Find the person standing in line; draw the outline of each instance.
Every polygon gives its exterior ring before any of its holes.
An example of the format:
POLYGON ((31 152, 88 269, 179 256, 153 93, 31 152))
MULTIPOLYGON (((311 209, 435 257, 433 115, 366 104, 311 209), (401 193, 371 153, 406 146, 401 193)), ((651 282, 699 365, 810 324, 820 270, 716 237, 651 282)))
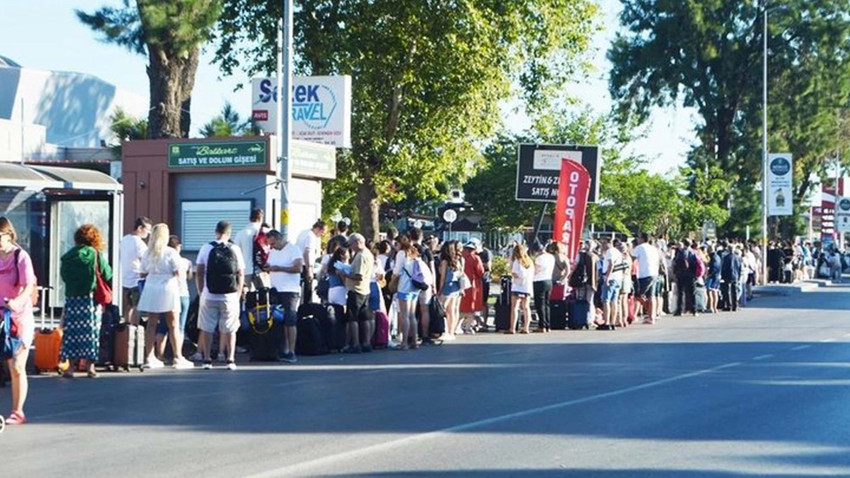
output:
POLYGON ((417 256, 423 261, 422 265, 428 268, 430 273, 424 275, 428 279, 430 288, 426 290, 419 290, 417 296, 422 328, 424 332, 422 339, 423 344, 432 344, 433 342, 428 332, 430 325, 430 311, 429 306, 435 294, 436 290, 434 263, 434 258, 430 248, 422 244, 422 233, 421 229, 415 227, 408 230, 407 234, 410 240, 411 245, 417 250, 417 256))
POLYGON ((439 299, 443 304, 446 315, 446 329, 442 340, 455 340, 455 333, 459 320, 459 305, 461 292, 460 277, 464 269, 463 261, 457 248, 458 242, 451 240, 445 242, 441 250, 438 283, 439 299))
POLYGON ((374 334, 374 317, 369 307, 370 281, 373 274, 374 258, 369 250, 365 246, 365 239, 362 235, 355 233, 348 237, 350 248, 354 255, 351 262, 351 269, 350 274, 343 272, 347 293, 347 345, 343 352, 350 353, 371 352, 371 339, 374 334))
POLYGON ((637 261, 637 272, 636 297, 644 306, 645 315, 644 323, 649 324, 654 324, 657 317, 655 313, 656 309, 655 302, 656 285, 658 281, 658 276, 661 266, 661 258, 659 250, 655 246, 647 233, 642 233, 639 237, 639 244, 634 250, 634 255, 637 261))
POLYGON ((474 327, 476 322, 475 318, 480 312, 483 300, 482 293, 482 280, 484 276, 484 267, 477 253, 478 243, 474 240, 470 240, 463 248, 462 254, 464 266, 463 270, 472 285, 462 293, 459 308, 462 323, 461 327, 464 334, 475 334, 474 327))
POLYGON ((712 245, 708 247, 708 261, 707 274, 705 282, 707 293, 707 308, 712 313, 717 313, 717 309, 719 301, 719 296, 721 276, 721 260, 719 255, 712 245))
POLYGON ((539 243, 535 243, 531 254, 534 259, 533 294, 534 300, 534 305, 537 313, 538 321, 536 332, 545 333, 549 332, 551 328, 550 315, 550 297, 553 284, 552 280, 554 273, 556 263, 556 259, 554 255, 542 249, 539 243))
POLYGON ((227 349, 226 366, 228 370, 236 370, 235 357, 236 334, 240 326, 240 298, 244 291, 245 263, 240 247, 230 242, 231 226, 227 221, 219 221, 215 229, 216 240, 203 246, 199 252, 196 263, 196 289, 201 291, 199 313, 199 328, 201 332, 202 354, 205 370, 212 369, 211 349, 213 333, 218 326, 221 334, 221 346, 227 349))
POLYGON ((514 334, 518 323, 518 307, 522 310, 523 316, 523 329, 519 332, 527 335, 530 331, 531 312, 530 301, 530 297, 533 291, 534 273, 534 264, 531 258, 528 254, 526 248, 523 244, 517 244, 514 248, 511 254, 511 273, 512 277, 511 290, 511 315, 509 329, 504 333, 509 334, 514 334))
POLYGON ((741 253, 739 246, 735 246, 722 258, 721 269, 721 278, 723 282, 723 288, 722 292, 726 311, 737 311, 738 305, 738 299, 740 291, 740 280, 742 273, 742 266, 741 253))
POLYGON ((281 360, 287 363, 297 363, 295 352, 297 336, 297 312, 301 299, 301 277, 304 267, 304 255, 301 248, 294 244, 287 242, 279 231, 273 230, 268 233, 268 238, 271 248, 268 258, 267 270, 270 274, 271 285, 276 297, 276 302, 284 308, 284 334, 282 348, 281 360))
POLYGON ((311 229, 305 230, 300 233, 295 243, 298 248, 302 251, 303 273, 302 277, 304 286, 302 294, 303 302, 307 303, 314 301, 314 279, 316 270, 322 251, 321 244, 321 240, 326 231, 326 224, 320 219, 313 224, 311 229))
POLYGON ((617 312, 617 317, 615 321, 616 326, 626 328, 629 324, 628 320, 629 316, 629 296, 634 294, 634 285, 632 281, 632 274, 634 267, 634 261, 627 243, 616 239, 613 242, 618 251, 622 254, 622 261, 615 267, 622 272, 622 283, 619 294, 617 312))
POLYGON ((65 286, 65 303, 62 320, 63 334, 59 360, 70 360, 70 366, 63 376, 67 378, 73 378, 77 360, 83 360, 87 365, 87 375, 91 378, 97 377, 95 366, 99 353, 99 340, 102 305, 95 303, 93 293, 96 286, 96 269, 106 283, 112 281, 112 269, 103 253, 104 243, 101 233, 94 225, 84 224, 74 234, 75 246, 63 255, 61 259, 60 274, 65 286))
POLYGON ((17 234, 10 220, 5 217, 0 217, 0 297, 6 299, 5 303, 0 305, 8 309, 11 313, 12 324, 16 325, 16 330, 10 332, 11 336, 18 339, 18 348, 7 352, 2 359, 6 360, 11 380, 12 396, 11 412, 6 418, 7 425, 21 425, 27 422, 24 407, 28 392, 28 381, 26 371, 26 365, 34 335, 35 327, 33 313, 32 294, 37 282, 30 255, 17 244, 17 234))
POLYGON ((183 335, 177 322, 176 312, 180 310, 180 292, 178 279, 180 264, 180 257, 176 250, 168 247, 169 227, 161 222, 153 227, 149 247, 142 260, 142 275, 145 280, 145 286, 142 292, 138 306, 139 310, 148 314, 149 320, 145 330, 145 360, 143 367, 149 369, 163 368, 165 364, 154 355, 155 338, 160 318, 164 318, 167 325, 174 356, 173 368, 178 369, 194 368, 194 364, 182 357, 183 335))
POLYGON ((146 217, 140 217, 135 220, 133 232, 123 237, 119 246, 119 259, 121 267, 122 291, 122 299, 124 320, 134 325, 138 325, 140 321, 137 307, 140 296, 139 282, 141 278, 141 261, 147 249, 145 241, 151 233, 152 221, 146 217))
POLYGON ((493 253, 487 246, 487 242, 482 242, 480 245, 479 254, 484 270, 484 276, 482 279, 482 299, 481 319, 478 325, 483 330, 487 330, 489 317, 489 307, 488 302, 490 294, 490 287, 492 279, 492 269, 493 253))
POLYGON ((400 270, 398 289, 397 295, 399 312, 398 325, 398 345, 391 347, 396 350, 405 350, 417 348, 417 340, 418 326, 415 313, 420 290, 413 285, 414 264, 418 263, 420 268, 425 267, 424 262, 420 260, 418 249, 408 241, 404 240, 399 251, 403 258, 403 264, 400 270))
MULTIPOLYGON (((191 261, 181 256, 182 248, 182 244, 180 238, 176 235, 171 235, 168 240, 168 247, 175 250, 178 255, 178 275, 177 277, 180 301, 180 305, 178 321, 178 328, 185 339, 185 330, 190 302, 190 295, 188 285, 188 281, 194 279, 193 268, 191 261)), ((168 327, 166 321, 160 321, 157 327, 156 345, 157 355, 164 358, 165 350, 165 340, 168 334, 168 327)))
POLYGON ((623 261, 623 256, 617 248, 612 245, 610 239, 605 238, 601 239, 603 257, 601 275, 603 279, 602 288, 603 316, 604 324, 597 327, 602 330, 615 330, 615 325, 617 317, 617 303, 623 279, 623 269, 618 268, 623 261))
POLYGON ((261 270, 255 270, 254 265, 253 256, 254 242, 256 237, 260 232, 263 224, 264 214, 263 209, 256 208, 251 211, 249 218, 249 224, 235 236, 235 244, 241 252, 242 256, 242 262, 245 266, 243 282, 244 286, 251 290, 255 290, 266 287, 260 276, 261 270))
POLYGON ((696 316, 695 303, 695 282, 696 278, 695 271, 696 258, 690 248, 691 242, 686 239, 680 242, 674 256, 673 265, 677 283, 677 307, 674 315, 680 316, 684 313, 692 313, 696 316))

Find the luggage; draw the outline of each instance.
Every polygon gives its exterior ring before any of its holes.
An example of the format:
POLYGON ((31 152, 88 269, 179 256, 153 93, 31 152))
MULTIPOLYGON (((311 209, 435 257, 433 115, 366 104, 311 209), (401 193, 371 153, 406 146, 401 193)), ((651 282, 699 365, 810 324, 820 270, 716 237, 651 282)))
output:
POLYGON ((338 352, 342 350, 346 343, 346 328, 344 315, 342 306, 334 305, 326 305, 324 308, 324 314, 319 316, 320 326, 327 346, 329 350, 338 352))
POLYGON ((495 310, 495 330, 497 331, 508 330, 510 326, 511 306, 511 299, 510 295, 511 287, 511 276, 503 276, 501 279, 501 292, 497 299, 495 310))
POLYGON ((434 296, 429 304, 429 336, 432 338, 437 338, 441 336, 445 333, 446 325, 445 321, 446 317, 446 312, 441 302, 434 296))
POLYGON ((132 367, 136 367, 141 368, 144 362, 144 353, 145 331, 143 327, 125 323, 113 327, 114 333, 113 365, 116 369, 120 367, 127 371, 132 367))
POLYGON ((551 301, 550 306, 550 325, 552 330, 564 330, 568 328, 567 307, 567 300, 557 300, 555 301, 551 301))
POLYGON ((280 355, 283 336, 283 329, 282 322, 276 322, 273 317, 273 313, 267 299, 265 305, 259 305, 250 310, 245 311, 243 315, 246 319, 248 326, 248 347, 249 359, 252 361, 277 361, 280 355))
POLYGON ((573 330, 584 329, 589 329, 593 319, 593 310, 590 303, 588 301, 579 299, 572 299, 567 302, 568 314, 568 327, 573 330))
POLYGON ((35 354, 34 361, 37 372, 60 372, 60 365, 59 356, 63 334, 61 329, 51 329, 43 328, 36 331, 34 340, 35 354))
POLYGON ((697 284, 695 287, 695 312, 705 312, 707 309, 707 290, 704 284, 697 284))
POLYGON ((385 348, 388 346, 390 337, 389 324, 389 320, 386 314, 381 311, 377 311, 374 313, 375 317, 375 331, 371 343, 374 348, 385 348))
POLYGON ((305 356, 318 355, 324 355, 330 353, 323 337, 319 320, 315 315, 307 315, 298 319, 297 326, 296 354, 305 356))
POLYGON ((114 348, 114 336, 115 328, 120 322, 120 311, 116 305, 108 305, 103 309, 101 326, 99 336, 99 342, 98 365, 111 365, 113 362, 114 348))

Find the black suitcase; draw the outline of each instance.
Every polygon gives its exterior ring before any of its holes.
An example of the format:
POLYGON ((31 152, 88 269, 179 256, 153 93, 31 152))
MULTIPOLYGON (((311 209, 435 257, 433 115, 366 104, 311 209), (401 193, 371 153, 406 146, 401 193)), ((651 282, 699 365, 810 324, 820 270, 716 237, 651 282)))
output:
POLYGON ((511 304, 511 276, 502 276, 500 284, 501 286, 501 292, 497 299, 495 310, 495 330, 498 331, 507 330, 510 328, 511 304))
POLYGON ((120 322, 120 311, 116 305, 108 305, 103 309, 101 326, 99 334, 99 342, 98 361, 97 365, 101 366, 112 365, 114 352, 114 329, 120 322))
POLYGON ((323 336, 318 317, 310 315, 298 319, 296 347, 296 354, 308 356, 315 355, 324 355, 329 353, 328 347, 323 336))
POLYGON ((274 321, 270 310, 270 306, 266 305, 254 309, 252 318, 249 322, 248 339, 249 360, 253 361, 275 361, 279 360, 282 337, 282 326, 274 321))
POLYGON ((556 301, 552 301, 550 305, 550 325, 552 330, 564 330, 568 328, 567 300, 558 300, 556 301))
POLYGON ((437 297, 433 297, 429 305, 429 333, 431 338, 438 338, 444 334, 446 329, 446 325, 445 321, 446 317, 445 309, 437 297))
POLYGON ((589 329, 592 322, 593 312, 591 305, 588 301, 579 299, 572 299, 567 302, 568 327, 573 330, 584 329, 589 329))
POLYGON ((317 319, 322 340, 329 352, 332 351, 341 351, 345 344, 346 339, 345 334, 345 318, 343 314, 343 309, 341 306, 323 305, 316 303, 303 303, 298 310, 298 316, 299 320, 306 317, 313 317, 317 319))

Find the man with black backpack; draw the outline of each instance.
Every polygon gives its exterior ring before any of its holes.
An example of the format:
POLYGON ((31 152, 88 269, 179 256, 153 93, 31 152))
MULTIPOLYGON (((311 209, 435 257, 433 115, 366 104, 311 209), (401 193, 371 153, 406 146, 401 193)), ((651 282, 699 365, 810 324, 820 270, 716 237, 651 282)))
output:
POLYGON ((695 307, 695 296, 696 262, 698 259, 691 249, 691 241, 686 239, 678 245, 675 254, 673 264, 673 268, 677 283, 677 307, 674 315, 681 316, 683 312, 697 315, 695 307))
POLYGON ((221 346, 227 349, 227 370, 236 370, 235 358, 236 334, 240 326, 240 300, 243 290, 245 265, 241 250, 238 246, 230 242, 231 226, 227 221, 220 221, 215 228, 216 240, 204 245, 199 252, 197 259, 196 288, 201 291, 198 325, 201 332, 203 367, 206 370, 212 369, 211 349, 213 333, 218 326, 221 334, 221 346))

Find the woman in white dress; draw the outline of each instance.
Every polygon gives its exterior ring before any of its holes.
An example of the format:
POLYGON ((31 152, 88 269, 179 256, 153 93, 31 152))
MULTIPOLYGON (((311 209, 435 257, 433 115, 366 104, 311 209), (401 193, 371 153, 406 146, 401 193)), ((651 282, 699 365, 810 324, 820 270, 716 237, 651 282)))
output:
POLYGON ((138 309, 148 314, 148 323, 146 327, 145 356, 145 368, 162 368, 165 364, 154 355, 155 336, 159 319, 164 316, 167 324, 174 354, 174 369, 193 368, 193 363, 182 357, 183 334, 178 326, 176 313, 180 308, 180 290, 178 280, 180 257, 176 250, 168 247, 169 227, 163 223, 153 226, 149 247, 142 259, 141 268, 145 283, 139 302, 138 309))

